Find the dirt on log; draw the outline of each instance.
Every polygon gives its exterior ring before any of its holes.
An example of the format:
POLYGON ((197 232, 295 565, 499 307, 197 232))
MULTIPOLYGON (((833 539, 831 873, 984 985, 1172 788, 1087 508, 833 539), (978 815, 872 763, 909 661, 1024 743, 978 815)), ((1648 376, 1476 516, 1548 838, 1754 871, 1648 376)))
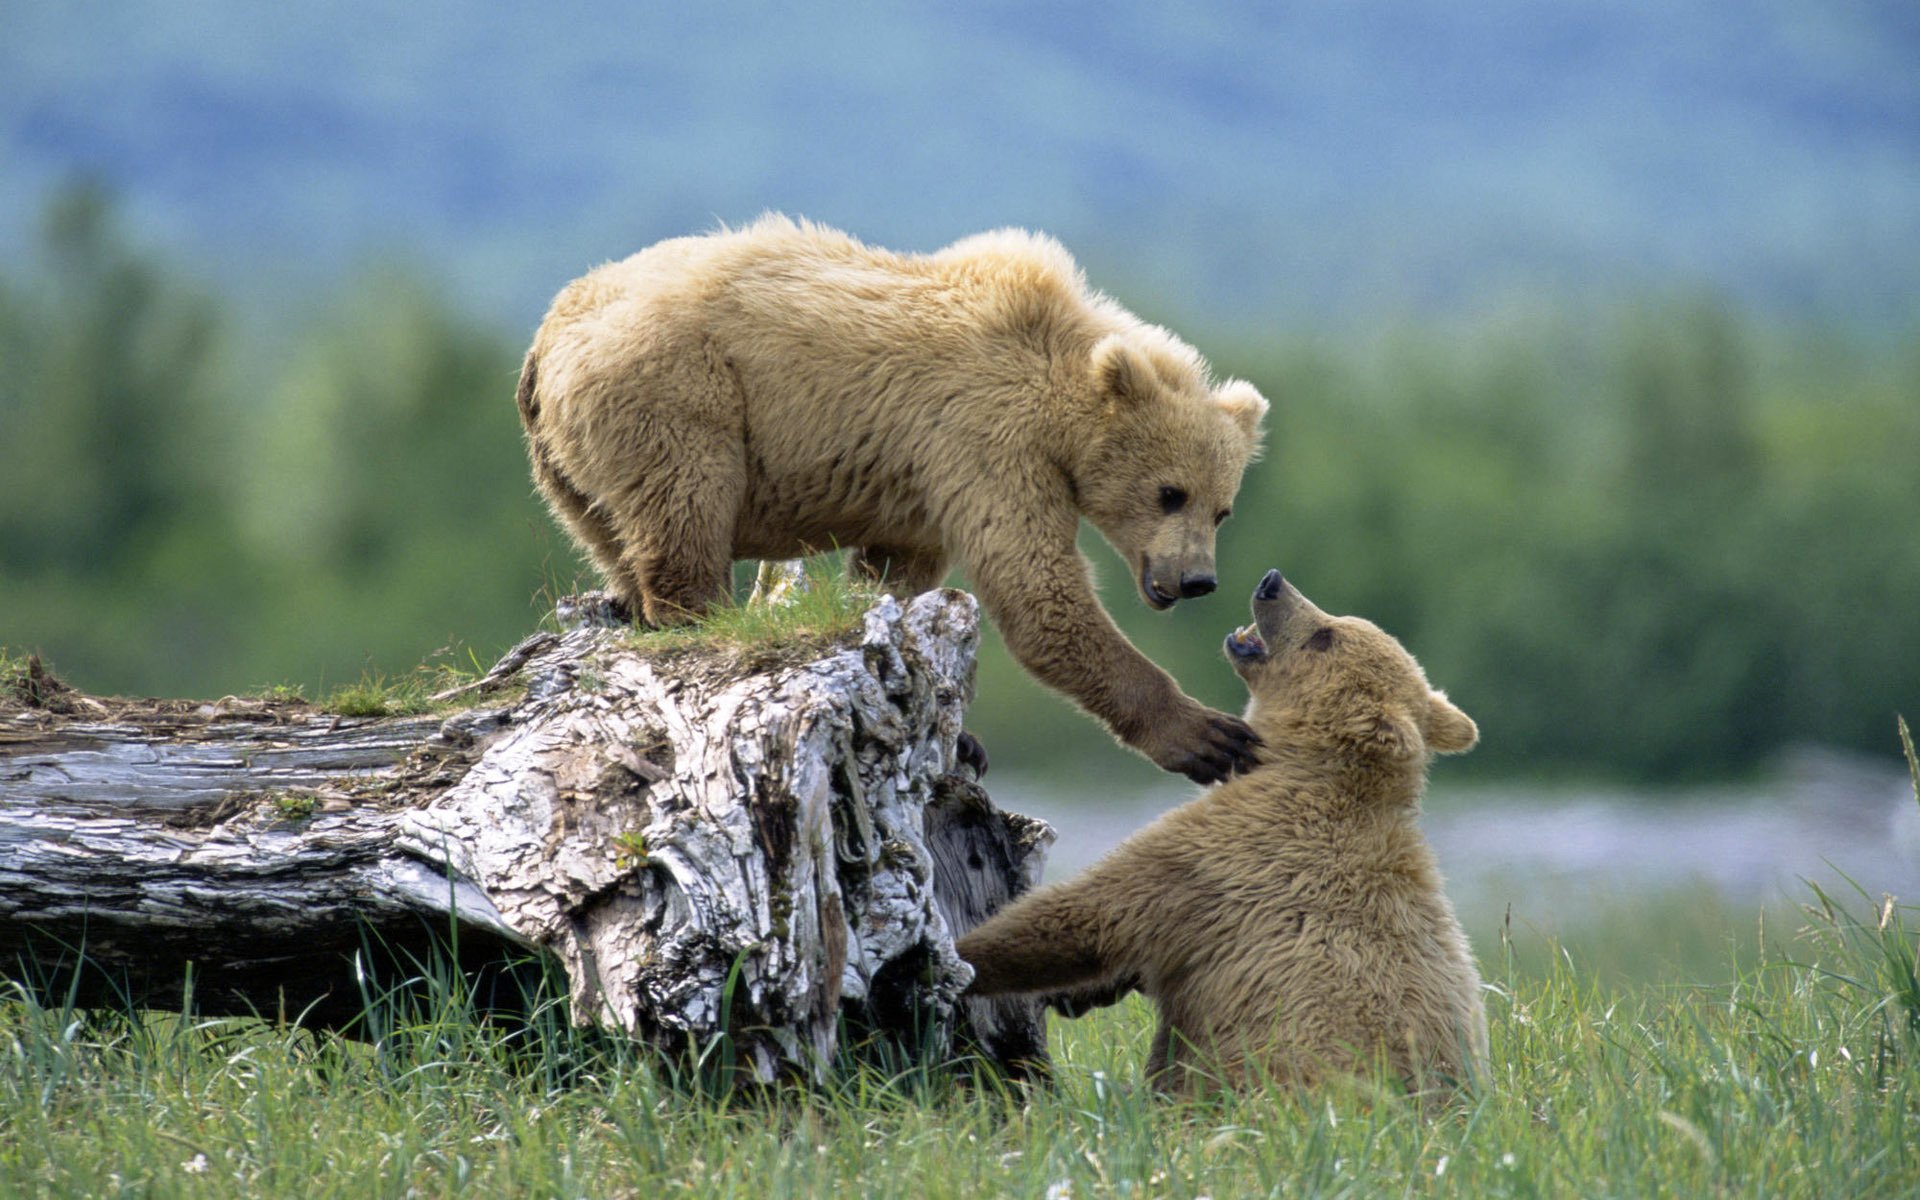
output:
POLYGON ((349 1030, 364 1012, 369 980, 450 954, 489 1008, 511 1010, 545 962, 564 970, 575 1018, 643 1038, 674 1054, 725 1043, 748 1078, 819 1077, 851 1034, 897 1040, 924 1054, 973 1051, 1018 1073, 1045 1066, 1044 1024, 1036 1002, 961 999, 970 971, 953 953, 953 939, 1038 880, 1053 832, 1042 822, 997 810, 955 753, 978 641, 978 607, 967 593, 942 589, 903 603, 880 597, 857 632, 830 644, 743 656, 720 649, 651 652, 593 596, 562 603, 560 630, 528 637, 484 679, 441 696, 433 712, 399 717, 340 717, 297 701, 137 702, 81 696, 33 666, 0 702, 0 972, 54 1000, 90 1005, 180 1007, 208 1014, 251 1014, 349 1030))

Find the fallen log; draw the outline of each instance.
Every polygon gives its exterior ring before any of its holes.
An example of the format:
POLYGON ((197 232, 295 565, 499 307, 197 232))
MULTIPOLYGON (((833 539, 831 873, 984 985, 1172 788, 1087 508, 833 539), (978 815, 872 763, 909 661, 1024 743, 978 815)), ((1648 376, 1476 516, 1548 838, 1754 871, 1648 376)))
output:
POLYGON ((846 1029, 945 1054, 962 1045, 1016 1072, 1045 1065, 1044 1028, 1037 1003, 962 1000, 970 972, 952 951, 955 936, 1037 881, 1053 832, 1043 823, 997 810, 955 755, 978 639, 978 608, 962 591, 875 601, 858 630, 835 641, 749 647, 648 646, 593 596, 562 604, 560 630, 530 636, 483 679, 439 695, 433 712, 387 717, 341 717, 297 701, 231 698, 207 704, 106 700, 70 693, 36 667, 0 699, 0 973, 82 1003, 174 1007, 350 1028, 364 1011, 368 965, 376 950, 402 962, 445 952, 507 1008, 528 966, 547 960, 565 972, 574 1017, 678 1051, 724 1039, 746 1077, 819 1076, 836 1058, 846 1029))

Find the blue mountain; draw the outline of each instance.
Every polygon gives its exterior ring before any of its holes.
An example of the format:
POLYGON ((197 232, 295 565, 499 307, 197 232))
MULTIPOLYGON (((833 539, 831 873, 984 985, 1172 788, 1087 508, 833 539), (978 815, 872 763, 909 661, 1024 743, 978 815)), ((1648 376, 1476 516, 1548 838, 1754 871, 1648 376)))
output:
POLYGON ((112 185, 142 236, 221 285, 265 298, 387 255, 412 259, 485 316, 529 328, 555 288, 587 266, 659 239, 779 209, 834 223, 881 244, 926 249, 986 226, 1017 223, 1056 232, 1109 290, 1159 317, 1255 334, 1658 289, 1713 287, 1762 312, 1902 326, 1920 309, 1920 13, 1911 0, 1558 0, 1355 0, 1260 4, 1000 2, 936 5, 567 2, 527 5, 16 3, 6 5, 0 76, 0 263, 22 254, 49 189, 79 173, 112 185))

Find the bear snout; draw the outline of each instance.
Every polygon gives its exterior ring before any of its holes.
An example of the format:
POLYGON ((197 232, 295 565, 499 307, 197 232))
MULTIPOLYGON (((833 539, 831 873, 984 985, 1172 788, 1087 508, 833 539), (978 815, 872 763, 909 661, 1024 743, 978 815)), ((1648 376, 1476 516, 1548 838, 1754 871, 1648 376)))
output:
POLYGON ((1172 594, 1163 589, 1154 578, 1151 561, 1143 558, 1138 579, 1139 590, 1149 606, 1158 611, 1163 611, 1173 606, 1186 593, 1183 586, 1178 594, 1172 594))
POLYGON ((1259 634, 1268 647, 1278 647, 1291 642, 1285 631, 1305 613, 1313 611, 1313 607, 1276 568, 1267 571, 1253 592, 1250 608, 1259 634))
POLYGON ((1216 590, 1218 581, 1214 572, 1199 572, 1183 573, 1180 580, 1180 593, 1182 598, 1193 598, 1206 595, 1216 590))

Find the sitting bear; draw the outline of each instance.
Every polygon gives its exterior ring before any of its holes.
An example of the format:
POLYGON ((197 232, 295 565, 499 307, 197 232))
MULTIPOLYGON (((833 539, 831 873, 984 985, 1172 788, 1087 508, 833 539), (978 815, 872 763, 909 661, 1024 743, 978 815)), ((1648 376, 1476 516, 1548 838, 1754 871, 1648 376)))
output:
POLYGON ((937 586, 958 559, 1016 659, 1044 682, 1070 696, 1158 766, 1210 783, 1252 764, 1252 736, 1241 720, 1198 704, 1124 638, 1097 602, 1075 540, 1084 517, 1118 550, 1147 605, 1160 610, 1215 589, 1215 527, 1228 516, 1268 404, 1245 382, 1215 383, 1194 349, 1090 289, 1066 251, 1050 239, 1016 230, 982 234, 925 257, 888 253, 822 227, 769 216, 743 229, 667 241, 589 273, 561 290, 538 330, 519 381, 518 399, 538 487, 621 600, 651 624, 685 621, 729 594, 731 563, 853 547, 855 566, 906 595, 937 586))
POLYGON ((1264 741, 1256 768, 1156 820, 1080 876, 1020 898, 960 940, 956 949, 975 969, 972 993, 1053 992, 1108 1001, 1136 986, 1155 1001, 1160 1015, 1148 1071, 1158 1085, 1181 1091, 1266 1078, 1299 1085, 1382 1061, 1417 1091, 1464 1081, 1485 1061, 1487 1038, 1480 978, 1416 819, 1431 754, 1464 752, 1478 740, 1474 722, 1429 685, 1416 661, 1391 636, 1358 617, 1329 617, 1275 572, 1269 572, 1253 594, 1254 623, 1228 635, 1224 650, 1251 693, 1247 719, 1264 741))

